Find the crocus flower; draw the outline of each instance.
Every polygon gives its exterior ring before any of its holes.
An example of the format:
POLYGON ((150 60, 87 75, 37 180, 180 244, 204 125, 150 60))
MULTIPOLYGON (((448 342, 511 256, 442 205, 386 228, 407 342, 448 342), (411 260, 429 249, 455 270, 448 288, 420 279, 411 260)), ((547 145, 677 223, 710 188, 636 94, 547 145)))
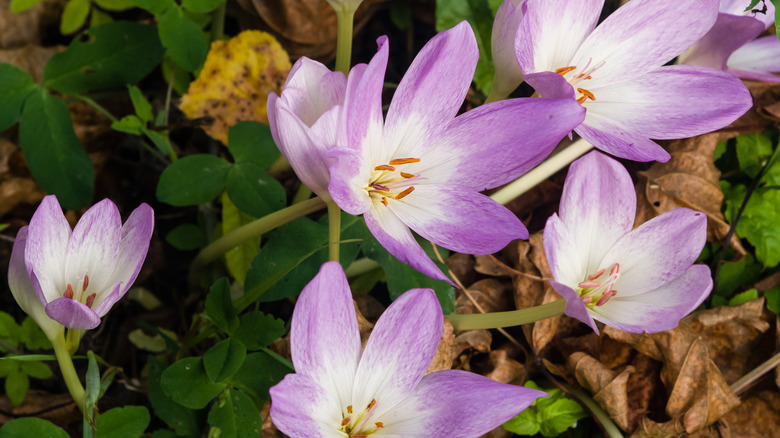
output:
POLYGON ((382 117, 381 94, 388 54, 386 38, 379 38, 379 50, 370 63, 354 67, 349 75, 343 113, 346 141, 343 146, 332 150, 335 163, 331 166, 329 190, 333 200, 345 211, 354 215, 364 214, 367 226, 380 243, 397 258, 431 277, 446 279, 412 235, 410 228, 426 239, 451 250, 473 254, 496 253, 513 239, 527 238, 528 232, 517 217, 504 207, 478 192, 512 181, 535 166, 549 154, 560 139, 583 119, 583 109, 571 99, 515 99, 481 106, 455 118, 468 90, 478 59, 476 39, 469 25, 464 22, 437 35, 423 47, 399 84, 389 108, 386 122, 382 117))
POLYGON ((287 160, 301 181, 316 194, 326 200, 330 199, 327 188, 329 179, 327 152, 337 141, 337 127, 338 115, 344 98, 346 79, 343 73, 331 71, 321 63, 302 57, 292 67, 280 97, 273 93, 269 95, 267 103, 267 112, 272 135, 282 154, 287 160))
POLYGON ((148 249, 153 228, 153 210, 145 203, 135 209, 123 225, 117 208, 108 198, 96 204, 86 211, 72 231, 55 196, 51 195, 45 197, 31 219, 29 226, 21 229, 14 244, 9 271, 9 283, 18 303, 47 333, 53 326, 41 313, 69 328, 90 329, 98 326, 101 319, 128 290, 139 273, 148 249))
POLYGON ((544 250, 554 278, 550 283, 566 301, 565 313, 589 325, 598 333, 594 319, 621 330, 638 333, 668 330, 676 327, 680 319, 696 308, 708 295, 712 287, 709 267, 693 264, 705 244, 707 221, 705 213, 682 208, 667 212, 632 230, 636 207, 636 196, 631 178, 623 166, 616 161, 598 152, 592 152, 572 164, 565 182, 558 215, 554 214, 548 219, 543 236, 544 250))
POLYGON ((545 393, 522 387, 499 383, 482 376, 459 370, 444 370, 425 375, 437 349, 443 330, 443 314, 434 293, 429 289, 413 289, 402 295, 385 311, 376 324, 363 352, 352 297, 346 277, 338 262, 327 262, 302 292, 294 309, 290 337, 290 346, 295 372, 270 389, 271 401, 270 415, 273 422, 281 431, 292 438, 392 436, 399 437, 477 437, 500 425, 527 407, 545 393))
POLYGON ((780 82, 780 77, 773 74, 780 71, 780 43, 775 35, 756 38, 774 22, 774 6, 769 0, 765 2, 766 10, 757 9, 745 11, 746 2, 742 0, 721 0, 720 9, 716 23, 694 46, 680 56, 679 63, 685 64, 705 66, 724 70, 744 78, 773 82, 780 82))
POLYGON ((671 156, 651 139, 673 139, 689 137, 718 129, 732 122, 751 107, 753 101, 748 91, 738 78, 722 71, 696 66, 663 66, 702 37, 714 24, 718 11, 718 0, 681 1, 677 0, 632 0, 612 14, 596 27, 604 0, 527 0, 527 9, 515 44, 517 58, 527 82, 543 97, 572 96, 587 109, 585 120, 575 131, 596 147, 616 156, 638 161, 667 161, 671 156))
POLYGON ((525 0, 504 0, 496 12, 491 35, 491 50, 495 68, 494 78, 490 95, 507 96, 522 83, 522 72, 516 58, 514 45, 517 31, 522 20, 525 0))

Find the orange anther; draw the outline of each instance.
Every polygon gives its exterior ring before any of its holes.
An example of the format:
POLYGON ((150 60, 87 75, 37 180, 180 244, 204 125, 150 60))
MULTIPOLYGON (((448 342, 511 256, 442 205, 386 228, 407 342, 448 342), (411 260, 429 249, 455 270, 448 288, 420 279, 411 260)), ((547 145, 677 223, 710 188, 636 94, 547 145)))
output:
POLYGON ((576 69, 576 66, 566 66, 568 67, 564 67, 556 69, 555 72, 561 75, 565 75, 570 72, 576 69))
POLYGON ((416 176, 415 174, 412 174, 404 172, 400 172, 400 175, 404 178, 412 178, 416 176))
POLYGON ((351 414, 353 413, 353 409, 352 405, 348 405, 347 410, 348 413, 351 414))
POLYGON ((383 197, 382 196, 381 201, 384 206, 388 206, 388 202, 386 197, 383 197))
POLYGON ((378 428, 382 428, 384 427, 383 422, 375 422, 376 427, 378 428))
POLYGON ((376 401, 377 400, 373 399, 372 400, 368 405, 366 409, 369 410, 370 410, 376 405, 376 401))
POLYGON ((65 291, 64 292, 63 297, 65 298, 72 299, 74 295, 73 289, 71 285, 72 284, 68 284, 65 291))
POLYGON ((620 269, 620 267, 618 263, 616 263, 612 268, 610 271, 610 275, 614 275, 618 273, 620 269))
POLYGON ((383 164, 383 165, 376 166, 374 169, 376 171, 383 170, 390 171, 394 171, 395 169, 395 167, 388 165, 383 164))
POLYGON ((351 417, 346 417, 342 420, 341 425, 342 427, 347 425, 351 420, 351 417))
POLYGON ((415 163, 420 162, 420 158, 399 158, 401 159, 396 159, 390 160, 389 164, 392 165, 397 165, 415 163))
POLYGON ((583 95, 579 98, 577 100, 578 103, 583 104, 587 98, 587 97, 583 95))
POLYGON ((412 186, 413 187, 409 187, 397 195, 396 195, 395 199, 399 200, 405 197, 414 191, 415 188, 412 186))
POLYGON ((594 94, 591 92, 585 89, 581 88, 577 88, 577 91, 581 93, 588 98, 592 100, 596 100, 594 94))

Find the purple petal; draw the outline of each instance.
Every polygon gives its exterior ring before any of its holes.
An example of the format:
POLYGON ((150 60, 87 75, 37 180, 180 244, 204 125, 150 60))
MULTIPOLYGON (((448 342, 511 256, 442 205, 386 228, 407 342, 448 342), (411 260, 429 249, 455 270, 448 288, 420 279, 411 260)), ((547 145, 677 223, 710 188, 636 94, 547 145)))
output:
POLYGON ((544 392, 524 387, 500 383, 474 373, 458 370, 445 370, 429 374, 424 377, 409 399, 382 418, 385 424, 383 435, 402 437, 421 436, 440 438, 469 438, 481 436, 498 427, 528 407, 537 398, 548 395, 544 392))
POLYGON ((378 402, 374 415, 378 418, 383 418, 383 412, 402 402, 414 389, 427 370, 434 356, 441 338, 443 329, 443 315, 438 301, 433 291, 429 289, 413 289, 403 294, 381 315, 367 343, 355 376, 355 384, 352 394, 352 401, 356 407, 368 406, 373 399, 378 402))
POLYGON ((451 280, 445 275, 441 271, 425 252, 412 235, 407 225, 403 222, 388 208, 382 205, 375 205, 364 214, 366 224, 373 235, 385 249, 402 262, 408 264, 417 270, 433 278, 446 281, 452 284, 451 280))
POLYGON ((509 95, 522 81, 522 72, 518 64, 515 49, 515 37, 522 21, 525 0, 505 0, 499 7, 496 12, 491 35, 491 49, 495 70, 495 74, 492 87, 499 91, 501 95, 509 95))
POLYGON ((576 245, 574 239, 567 225, 563 223, 558 215, 554 213, 547 220, 543 233, 543 245, 546 258, 554 279, 561 283, 574 286, 585 279, 590 274, 587 270, 588 257, 586 252, 581 252, 576 245))
POLYGON ((462 104, 471 83, 478 59, 478 51, 476 39, 472 30, 468 23, 464 21, 451 29, 441 32, 432 38, 421 50, 403 77, 393 97, 387 116, 385 130, 386 145, 389 151, 396 158, 418 156, 429 147, 441 131, 452 121, 462 104))
POLYGON ((300 294, 293 313, 290 342, 292 358, 296 373, 309 377, 324 389, 337 405, 345 407, 349 405, 355 372, 361 353, 361 344, 356 315, 349 286, 341 266, 336 262, 328 262, 322 265, 319 272, 300 294))
POLYGON ((25 249, 25 268, 32 279, 33 271, 37 279, 39 297, 43 303, 59 298, 64 291, 65 284, 64 271, 67 245, 72 231, 55 196, 51 195, 44 197, 30 221, 25 249))
POLYGON ((769 35, 750 42, 735 51, 728 60, 727 65, 730 72, 736 72, 740 77, 771 82, 780 82, 780 78, 772 73, 780 72, 780 43, 776 35, 769 35))
POLYGON ((641 294, 625 297, 619 293, 602 306, 596 306, 593 310, 593 317, 606 324, 624 331, 639 333, 645 331, 651 333, 673 329, 678 325, 679 320, 694 310, 708 297, 712 287, 712 281, 709 268, 703 265, 694 265, 687 269, 682 275, 658 288, 641 294))
POLYGON ((528 232, 519 219, 510 211, 485 195, 458 187, 431 185, 418 185, 413 192, 400 201, 389 199, 389 209, 403 222, 424 238, 453 251, 471 254, 492 254, 502 249, 514 239, 528 239, 528 232))
POLYGON ((596 334, 600 334, 598 328, 590 312, 582 300, 580 296, 575 290, 568 286, 554 281, 549 281, 549 283, 562 298, 566 300, 566 304, 564 312, 569 317, 574 318, 584 323, 593 329, 596 334))
POLYGON ((346 79, 343 73, 338 71, 331 71, 321 63, 302 56, 295 64, 289 75, 281 96, 287 108, 305 124, 310 127, 318 120, 320 116, 333 107, 342 103, 344 98, 346 83, 346 79))
POLYGON ((71 329, 81 329, 88 330, 96 328, 100 323, 101 319, 96 313, 84 304, 76 300, 62 297, 64 298, 58 298, 48 303, 45 307, 46 314, 52 319, 71 329))
POLYGON ((287 374, 282 381, 270 389, 271 402, 270 415, 275 426, 286 435, 295 438, 319 437, 324 438, 341 438, 345 436, 337 430, 341 420, 341 412, 336 400, 331 399, 329 394, 312 379, 306 376, 298 374, 287 374))
POLYGON ((480 191, 496 187, 514 180, 533 168, 549 155, 561 139, 582 122, 586 111, 573 99, 555 99, 523 98, 502 101, 480 106, 456 118, 437 143, 436 147, 423 157, 418 172, 431 181, 441 184, 450 184, 454 179, 459 187, 480 191))
POLYGON ((604 118, 597 114, 592 114, 585 120, 593 125, 582 124, 575 130, 581 137, 601 150, 617 157, 641 162, 652 161, 666 162, 670 159, 670 155, 661 146, 649 139, 625 128, 615 121, 604 118))
POLYGON ((516 35, 515 45, 517 59, 524 74, 545 71, 553 71, 559 68, 570 66, 576 51, 595 27, 605 0, 566 0, 555 2, 544 0, 528 0, 526 13, 520 29, 516 35))
POLYGON ((622 81, 634 79, 666 63, 690 47, 703 36, 715 23, 718 13, 719 0, 702 0, 694 2, 682 2, 678 0, 634 0, 621 7, 602 22, 586 39, 573 58, 572 65, 581 66, 589 63, 593 66, 600 66, 592 75, 585 88, 592 90, 622 81))
POLYGON ((752 40, 764 30, 764 25, 759 21, 750 17, 720 13, 714 26, 692 47, 678 58, 680 64, 696 65, 720 69, 725 69, 727 59, 737 49, 752 40))
POLYGON ((766 9, 765 13, 758 12, 754 13, 753 10, 757 10, 760 11, 762 4, 756 5, 760 7, 745 11, 747 5, 744 0, 721 0, 719 9, 721 13, 750 17, 760 21, 763 23, 765 28, 767 28, 774 23, 774 10, 775 12, 774 4, 770 1, 764 2, 766 9))
POLYGON ((707 218, 705 214, 684 208, 678 208, 658 216, 643 224, 620 239, 615 244, 605 256, 602 267, 611 266, 616 263, 620 263, 620 276, 614 285, 620 297, 629 297, 659 288, 687 271, 699 255, 706 241, 707 218))
POLYGON ((537 73, 524 75, 524 80, 536 90, 542 97, 550 99, 567 99, 575 100, 575 96, 574 89, 568 81, 560 74, 549 71, 545 71, 537 73))

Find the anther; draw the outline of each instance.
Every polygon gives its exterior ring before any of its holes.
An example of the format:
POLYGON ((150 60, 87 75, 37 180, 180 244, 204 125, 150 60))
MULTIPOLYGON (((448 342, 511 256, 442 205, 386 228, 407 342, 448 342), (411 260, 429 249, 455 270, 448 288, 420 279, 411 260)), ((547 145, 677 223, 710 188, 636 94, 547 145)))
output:
POLYGON ((591 296, 584 296, 586 297, 582 297, 582 300, 585 305, 588 305, 592 303, 593 299, 593 297, 591 296))
POLYGON ((394 159, 389 161, 390 166, 391 165, 397 165, 415 163, 420 162, 420 158, 402 158, 398 159, 394 159))
POLYGON ((576 66, 566 66, 568 67, 564 67, 556 69, 555 72, 563 76, 572 71, 576 69, 576 66))
POLYGON ((405 173, 407 172, 400 172, 400 175, 404 178, 412 178, 416 176, 415 174, 405 173))
POLYGON ((618 263, 617 263, 611 268, 610 272, 610 276, 614 275, 618 273, 620 269, 620 267, 618 263))
POLYGON ((376 427, 378 428, 382 428, 384 427, 383 422, 375 422, 376 427))
POLYGON ((611 290, 611 291, 604 293, 604 295, 597 301, 596 306, 600 306, 604 304, 611 298, 616 295, 617 291, 611 290))
POLYGON ((376 171, 384 170, 391 171, 395 171, 395 167, 388 165, 383 164, 383 165, 376 166, 374 169, 376 171))
POLYGON ((415 188, 412 186, 410 187, 409 187, 397 195, 396 194, 395 199, 399 200, 403 198, 413 192, 415 188))
POLYGON ((353 413, 353 409, 352 405, 348 405, 347 407, 347 411, 350 415, 351 414, 353 413))
POLYGON ((384 206, 388 206, 388 202, 386 197, 382 197, 381 200, 381 201, 384 206))
POLYGON ((578 103, 583 104, 587 98, 587 97, 583 95, 579 98, 577 100, 578 103))
POLYGON ((603 268, 602 269, 591 275, 586 278, 589 280, 594 280, 602 275, 606 270, 607 269, 603 268))
POLYGON ((594 94, 591 92, 585 89, 581 88, 577 88, 577 91, 583 94, 583 96, 584 96, 591 100, 596 100, 594 94))
POLYGON ((596 281, 583 281, 578 284, 578 287, 583 288, 589 288, 601 286, 599 285, 602 284, 596 281))
POLYGON ((71 285, 72 284, 68 284, 64 293, 63 292, 63 297, 65 298, 72 299, 74 295, 73 289, 71 285))
POLYGON ((82 292, 86 290, 88 287, 89 283, 89 279, 88 275, 85 274, 83 284, 82 292))
POLYGON ((86 300, 86 306, 91 309, 93 304, 96 297, 96 293, 93 293, 89 295, 86 300))
POLYGON ((375 184, 372 186, 375 190, 382 191, 388 191, 391 190, 387 187, 383 185, 379 184, 375 184))
POLYGON ((347 425, 351 420, 351 417, 346 417, 342 420, 341 425, 342 427, 347 425))
POLYGON ((372 400, 368 405, 366 409, 370 411, 376 404, 376 400, 374 399, 372 399, 372 400))

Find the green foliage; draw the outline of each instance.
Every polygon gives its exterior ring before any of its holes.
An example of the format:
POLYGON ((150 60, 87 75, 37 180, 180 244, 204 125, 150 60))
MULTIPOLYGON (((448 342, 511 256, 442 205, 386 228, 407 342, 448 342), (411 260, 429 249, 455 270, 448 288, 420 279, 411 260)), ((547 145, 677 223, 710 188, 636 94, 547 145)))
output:
POLYGON ((212 155, 201 154, 184 157, 174 162, 163 171, 157 186, 157 198, 161 201, 176 206, 195 205, 208 202, 217 197, 222 191, 226 177, 232 165, 224 160, 212 155))
POLYGON ((176 248, 182 250, 191 250, 204 247, 208 242, 205 234, 201 227, 194 224, 182 224, 170 231, 165 237, 166 242, 167 242, 176 248))
POLYGON ((479 60, 477 64, 474 81, 478 88, 485 94, 489 92, 492 85, 494 73, 494 65, 492 60, 491 41, 493 14, 487 0, 436 0, 436 30, 440 32, 453 27, 464 20, 468 21, 475 33, 479 50, 479 60))
POLYGON ((252 438, 260 436, 262 431, 262 421, 258 408, 249 396, 241 391, 228 389, 221 394, 210 410, 208 417, 208 422, 211 427, 209 436, 224 438, 252 438))
POLYGON ((134 85, 128 85, 128 91, 135 111, 137 115, 144 123, 148 123, 152 121, 153 117, 152 107, 148 100, 144 96, 140 89, 134 85))
POLYGON ((777 315, 780 320, 780 287, 775 287, 764 292, 768 308, 777 315))
POLYGON ((722 265, 721 268, 716 289, 717 294, 724 297, 730 297, 740 286, 754 283, 760 279, 762 268, 761 264, 757 263, 752 255, 748 253, 745 257, 736 262, 727 262, 722 265))
POLYGON ((236 163, 252 163, 264 169, 268 168, 279 158, 280 153, 274 142, 268 125, 259 122, 251 121, 242 121, 231 127, 228 133, 228 149, 234 158, 236 163))
MULTIPOLYGON (((259 251, 261 237, 254 237, 244 241, 239 245, 227 251, 224 256, 227 268, 232 277, 242 286, 244 286, 246 275, 251 266, 252 261, 259 251)), ((222 235, 225 235, 239 228, 252 222, 254 218, 240 211, 231 200, 227 193, 223 193, 221 197, 222 205, 222 235)))
POLYGON ((282 380, 286 374, 293 372, 293 370, 273 356, 263 351, 252 353, 247 355, 242 366, 230 380, 232 385, 248 393, 257 400, 264 400, 268 398, 268 390, 282 380))
POLYGON ((114 408, 102 414, 97 418, 96 427, 99 438, 137 438, 141 437, 151 421, 148 410, 142 406, 126 406, 114 408))
POLYGON ((269 345, 275 340, 284 335, 286 331, 284 321, 277 319, 270 315, 265 314, 259 311, 251 311, 241 315, 239 328, 234 335, 234 337, 244 343, 249 350, 256 350, 269 345))
POLYGON ((28 96, 35 91, 38 87, 33 78, 26 72, 13 65, 5 63, 0 63, 0 131, 4 131, 16 123, 22 112, 23 103, 28 96))
POLYGON ((220 383, 235 374, 242 365, 246 356, 246 348, 243 343, 233 338, 228 338, 219 342, 209 349, 203 357, 203 362, 206 373, 210 380, 214 383, 220 383))
POLYGON ((74 33, 83 26, 89 13, 91 4, 90 0, 69 0, 63 11, 60 24, 60 33, 67 35, 74 33))
POLYGON ((206 314, 213 323, 220 329, 225 332, 230 333, 234 332, 239 326, 239 320, 234 309, 230 293, 230 284, 227 278, 223 277, 213 284, 206 299, 205 308, 206 306, 206 314))
MULTIPOLYGON (((556 389, 545 390, 550 396, 535 400, 531 406, 507 422, 502 426, 507 430, 519 435, 533 435, 540 433, 546 437, 556 437, 575 425, 578 420, 587 417, 587 412, 576 402, 566 397, 562 390, 556 389)), ((527 381, 525 386, 533 389, 544 390, 531 381, 527 381)))
POLYGON ((182 7, 187 10, 191 12, 198 13, 209 13, 211 12, 227 1, 225 0, 182 0, 182 7))
MULTIPOLYGON (((747 239, 755 248, 757 259, 767 267, 773 267, 780 263, 780 207, 780 191, 772 188, 759 188, 753 192, 737 225, 736 230, 739 236, 747 239)), ((725 181, 721 181, 721 186, 726 199, 726 218, 731 224, 746 195, 746 187, 742 185, 733 186, 725 181)))
MULTIPOLYGON (((0 359, 0 378, 5 378, 4 390, 6 394, 14 405, 18 405, 23 402, 29 387, 29 378, 46 379, 52 377, 52 371, 45 363, 41 362, 43 358, 38 355, 9 356, 0 359)), ((23 345, 28 349, 50 348, 51 344, 34 321, 27 316, 21 325, 16 324, 14 318, 5 312, 0 311, 0 337, 5 345, 15 349, 23 345), (45 341, 39 338, 43 337, 45 341)), ((0 347, 0 351, 7 351, 0 347)))
POLYGON ((40 418, 30 417, 25 417, 13 420, 6 423, 0 428, 0 438, 27 438, 31 437, 42 438, 68 438, 68 434, 62 429, 48 421, 40 418))
POLYGON ((230 199, 240 210, 258 218, 266 215, 285 207, 286 195, 285 190, 279 182, 268 174, 260 167, 252 163, 235 163, 229 170, 225 183, 225 188, 230 199))
POLYGON ((200 437, 202 428, 203 420, 199 412, 189 409, 174 401, 171 397, 166 394, 161 385, 161 375, 165 366, 166 365, 151 355, 147 361, 148 375, 147 385, 149 399, 152 406, 157 417, 163 420, 169 427, 175 431, 177 436, 193 437, 200 437))
POLYGON ((13 13, 19 13, 31 8, 44 0, 11 0, 10 7, 10 11, 13 13))
POLYGON ((175 6, 176 4, 174 0, 130 0, 131 3, 136 6, 146 10, 156 16, 158 16, 166 12, 170 8, 175 6))
POLYGON ((160 39, 168 54, 179 65, 186 70, 191 72, 200 68, 205 61, 209 47, 208 39, 198 24, 191 20, 177 4, 168 9, 158 17, 159 33, 160 39))
POLYGON ((758 298, 758 291, 754 288, 738 294, 733 297, 729 300, 728 305, 734 307, 738 306, 747 302, 758 298))
POLYGON ((225 389, 225 384, 212 382, 206 373, 202 357, 187 357, 176 362, 164 370, 160 377, 161 386, 167 396, 177 403, 187 408, 194 409, 201 409, 207 406, 210 401, 225 389))

